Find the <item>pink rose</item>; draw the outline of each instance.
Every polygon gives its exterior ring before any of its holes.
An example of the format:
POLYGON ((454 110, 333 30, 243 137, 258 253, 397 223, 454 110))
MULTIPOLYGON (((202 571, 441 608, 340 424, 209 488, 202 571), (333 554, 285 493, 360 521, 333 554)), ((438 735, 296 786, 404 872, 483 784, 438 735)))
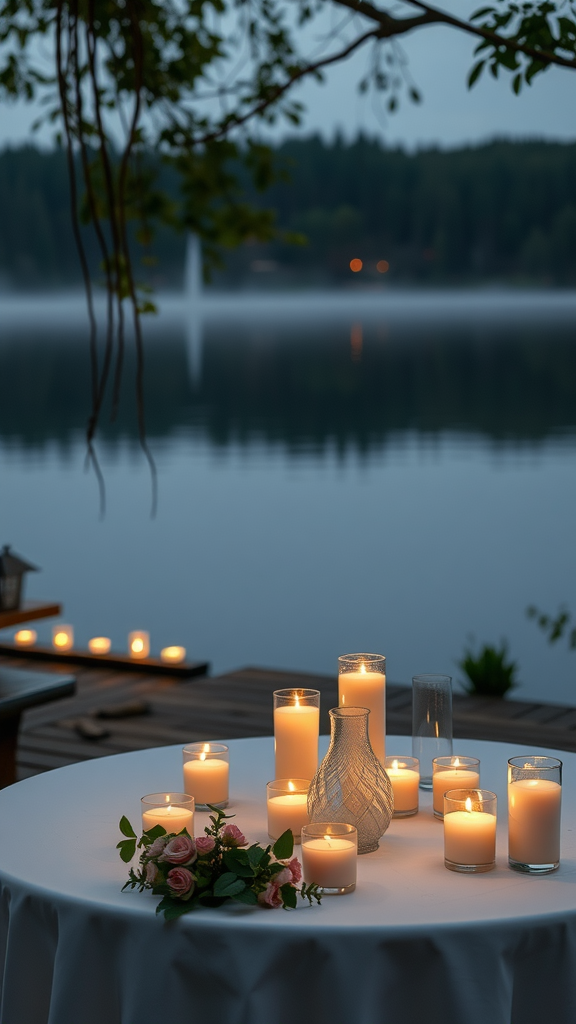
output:
POLYGON ((263 906, 267 906, 273 908, 278 908, 282 906, 282 898, 279 892, 278 885, 274 882, 269 882, 264 891, 258 894, 258 902, 263 906))
POLYGON ((289 867, 284 867, 281 871, 274 876, 274 883, 278 888, 287 883, 292 883, 292 873, 289 867))
POLYGON ((197 837, 195 841, 198 854, 201 855, 209 854, 215 847, 215 840, 210 836, 205 836, 203 837, 197 837))
POLYGON ((155 839, 151 845, 147 847, 146 853, 147 857, 152 858, 157 857, 161 855, 168 841, 166 837, 161 836, 155 839))
POLYGON ((159 860, 178 865, 188 865, 194 862, 197 856, 195 841, 188 836, 182 835, 171 839, 166 845, 159 859, 159 860))
POLYGON ((291 881, 294 883, 298 883, 302 877, 302 870, 301 865, 297 857, 293 857, 290 861, 287 866, 290 870, 292 875, 291 881))
POLYGON ((171 890, 171 895, 178 897, 185 897, 187 894, 192 895, 194 885, 195 877, 190 871, 182 867, 174 867, 167 873, 167 882, 171 890))
POLYGON ((152 862, 148 862, 146 866, 146 882, 153 885, 156 879, 158 873, 158 869, 156 865, 152 862))
POLYGON ((247 840, 236 825, 232 824, 224 826, 221 832, 221 838, 223 845, 231 847, 238 847, 247 845, 247 840))

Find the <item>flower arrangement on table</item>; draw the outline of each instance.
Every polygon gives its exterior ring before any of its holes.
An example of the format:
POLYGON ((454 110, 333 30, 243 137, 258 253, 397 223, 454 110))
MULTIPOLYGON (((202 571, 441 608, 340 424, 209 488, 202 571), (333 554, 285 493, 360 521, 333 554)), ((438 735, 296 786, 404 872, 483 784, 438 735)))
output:
POLYGON ((156 913, 164 913, 165 920, 172 920, 197 907, 217 907, 230 900, 251 906, 259 905, 270 908, 296 908, 298 896, 310 903, 321 901, 321 892, 316 884, 299 884, 302 878, 301 865, 293 855, 293 834, 288 829, 275 843, 264 848, 258 844, 249 845, 237 825, 224 823, 231 816, 212 806, 211 825, 205 827, 205 836, 192 838, 185 829, 178 834, 168 833, 160 824, 146 831, 139 840, 125 815, 120 822, 120 829, 125 838, 117 844, 123 862, 129 863, 135 855, 137 848, 141 850, 138 869, 130 868, 128 880, 123 887, 143 891, 148 889, 162 898, 156 909, 156 913))

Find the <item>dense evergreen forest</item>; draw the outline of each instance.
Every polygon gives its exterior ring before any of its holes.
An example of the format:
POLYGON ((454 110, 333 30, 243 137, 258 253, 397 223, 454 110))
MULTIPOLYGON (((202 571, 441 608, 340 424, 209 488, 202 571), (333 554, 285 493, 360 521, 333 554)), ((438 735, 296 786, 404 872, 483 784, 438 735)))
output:
MULTIPOLYGON (((266 194, 251 199, 276 210, 279 228, 306 236, 306 245, 290 245, 281 240, 267 246, 255 244, 225 255, 225 268, 214 276, 214 284, 228 287, 339 284, 346 281, 452 285, 486 282, 572 286, 576 284, 576 144, 501 141, 449 151, 430 149, 411 154, 362 137, 352 144, 313 137, 290 140, 277 148, 278 164, 289 172, 290 182, 280 181, 266 194), (350 260, 363 261, 360 273, 351 273, 350 260)), ((0 283, 3 289, 61 287, 81 283, 69 219, 69 201, 65 161, 62 151, 45 152, 26 147, 0 152, 0 283)), ((184 238, 163 228, 154 245, 157 262, 152 282, 161 288, 181 286, 185 247, 184 238)), ((88 240, 93 266, 97 264, 96 251, 88 240)), ((163 171, 166 187, 175 189, 163 171)))

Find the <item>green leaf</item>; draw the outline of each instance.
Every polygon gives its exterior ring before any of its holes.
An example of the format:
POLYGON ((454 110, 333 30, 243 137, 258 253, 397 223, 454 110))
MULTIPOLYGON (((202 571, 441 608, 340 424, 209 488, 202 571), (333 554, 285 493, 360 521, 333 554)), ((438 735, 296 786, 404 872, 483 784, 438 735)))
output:
POLYGON ((280 887, 280 892, 282 896, 283 904, 284 908, 288 908, 295 909, 297 905, 297 891, 292 884, 286 883, 280 887))
POLYGON ((474 67, 469 74, 467 84, 471 89, 480 76, 484 68, 485 64, 485 60, 480 60, 474 67))
POLYGON ((136 851, 136 838, 123 840, 118 843, 116 848, 120 850, 120 856, 124 863, 129 863, 133 858, 136 851))
POLYGON ((231 897, 234 901, 247 905, 252 906, 259 904, 256 894, 251 889, 245 888, 243 891, 231 897))
POLYGON ((237 895, 245 889, 245 883, 232 872, 226 872, 218 878, 213 887, 213 895, 216 897, 229 897, 237 895))
POLYGON ((164 835, 168 834, 165 828, 158 824, 143 833, 143 839, 145 839, 145 845, 149 845, 157 838, 164 835))
POLYGON ((224 855, 223 860, 226 867, 238 876, 248 878, 253 878, 255 873, 254 868, 250 863, 246 850, 230 849, 224 855))
POLYGON ((119 825, 120 830, 124 836, 132 839, 136 839, 137 837, 129 821, 126 816, 122 816, 119 825))
POLYGON ((255 867, 259 866, 266 852, 266 850, 257 844, 254 844, 245 851, 250 863, 255 867))
POLYGON ((287 829, 276 841, 272 848, 273 855, 279 860, 289 859, 293 855, 294 844, 293 835, 291 829, 287 829))
POLYGON ((156 914, 164 913, 165 920, 170 921, 175 920, 191 910, 194 903, 174 900, 173 897, 165 896, 160 902, 156 908, 156 914))

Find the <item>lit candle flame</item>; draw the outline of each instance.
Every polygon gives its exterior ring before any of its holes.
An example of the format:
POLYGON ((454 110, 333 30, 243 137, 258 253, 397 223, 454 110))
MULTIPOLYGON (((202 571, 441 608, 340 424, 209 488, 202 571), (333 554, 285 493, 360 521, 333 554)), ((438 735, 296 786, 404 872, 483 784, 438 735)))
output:
POLYGON ((528 762, 524 764, 524 769, 529 769, 533 767, 531 764, 531 763, 528 762))
POLYGON ((16 643, 22 646, 31 646, 37 641, 37 634, 35 630, 23 629, 16 632, 14 638, 16 643))
POLYGON ((299 696, 297 693, 295 696, 295 707, 300 707, 300 703, 299 696))
POLYGON ((362 662, 360 666, 360 673, 362 674, 366 674, 366 668, 364 663, 362 662))
POLYGON ((297 789, 296 788, 295 784, 291 781, 288 782, 288 787, 291 792, 293 792, 297 789))
POLYGON ((210 745, 209 743, 205 743, 203 749, 204 753, 206 753, 210 752, 210 745))
POLYGON ((331 846, 330 839, 332 838, 328 835, 325 835, 324 838, 330 847, 331 846))
POLYGON ((456 757, 452 762, 454 767, 458 767, 460 766, 460 762, 459 757, 456 757))
POLYGON ((201 761, 205 761, 206 759, 206 751, 205 753, 204 751, 200 753, 199 760, 201 761))
POLYGON ((399 769, 398 768, 398 760, 396 759, 394 759, 392 763, 392 768, 395 770, 399 769))
POLYGON ((142 639, 138 638, 132 642, 132 649, 135 653, 139 653, 143 650, 144 646, 142 639))
POLYGON ((68 640, 68 635, 64 632, 58 632, 54 637, 54 644, 59 647, 67 645, 68 640))
POLYGON ((472 802, 470 797, 467 797, 465 801, 465 807, 467 812, 471 812, 472 810, 472 802))

